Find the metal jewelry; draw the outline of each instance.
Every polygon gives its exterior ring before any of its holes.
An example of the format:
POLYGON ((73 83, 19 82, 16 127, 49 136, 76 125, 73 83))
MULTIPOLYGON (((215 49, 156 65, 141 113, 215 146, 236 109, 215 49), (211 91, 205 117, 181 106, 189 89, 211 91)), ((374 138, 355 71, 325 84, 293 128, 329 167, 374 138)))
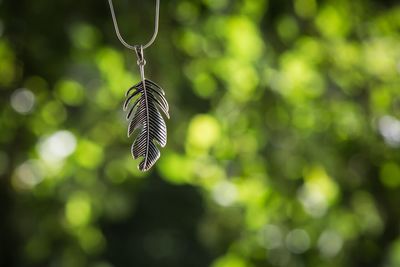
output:
POLYGON ((166 124, 160 112, 161 111, 169 120, 169 106, 165 97, 165 94, 162 88, 154 82, 145 78, 144 67, 146 63, 144 56, 144 49, 148 48, 153 43, 157 36, 159 20, 159 9, 160 1, 156 0, 156 5, 155 26, 153 36, 147 44, 143 45, 130 45, 121 36, 113 7, 112 0, 108 0, 116 34, 121 43, 127 48, 135 51, 137 58, 137 64, 139 67, 141 81, 128 89, 125 95, 126 99, 123 106, 124 111, 128 111, 126 118, 129 122, 128 131, 128 137, 137 132, 136 137, 131 147, 131 152, 134 159, 143 158, 137 167, 141 171, 146 171, 150 169, 160 157, 160 152, 157 145, 164 147, 167 142, 167 133, 166 124))

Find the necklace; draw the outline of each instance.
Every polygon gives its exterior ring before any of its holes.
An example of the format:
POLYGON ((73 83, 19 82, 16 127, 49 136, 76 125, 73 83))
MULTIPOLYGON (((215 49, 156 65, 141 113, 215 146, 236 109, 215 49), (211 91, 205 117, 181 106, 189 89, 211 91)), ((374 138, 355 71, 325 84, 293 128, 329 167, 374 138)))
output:
POLYGON ((138 167, 140 171, 146 171, 150 169, 160 157, 160 152, 156 144, 163 147, 167 144, 167 131, 165 122, 160 111, 169 119, 169 106, 165 97, 164 90, 154 82, 145 78, 144 67, 146 63, 144 56, 144 50, 152 45, 156 38, 158 33, 159 15, 159 8, 160 0, 156 0, 155 26, 153 35, 149 42, 144 45, 130 45, 124 40, 120 33, 113 5, 112 0, 108 0, 116 34, 120 42, 127 48, 135 51, 137 58, 137 63, 140 73, 141 81, 128 89, 125 95, 126 97, 123 107, 124 111, 128 111, 126 118, 129 122, 128 131, 128 137, 138 130, 138 133, 131 147, 131 152, 134 159, 143 158, 138 167))

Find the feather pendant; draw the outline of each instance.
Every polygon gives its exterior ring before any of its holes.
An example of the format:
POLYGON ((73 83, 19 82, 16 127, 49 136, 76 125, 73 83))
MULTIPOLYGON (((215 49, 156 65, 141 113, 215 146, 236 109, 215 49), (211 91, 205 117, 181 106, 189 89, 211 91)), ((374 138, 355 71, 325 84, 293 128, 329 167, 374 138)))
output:
POLYGON ((167 142, 167 133, 166 124, 160 112, 161 111, 169 119, 169 107, 165 97, 165 93, 161 87, 152 81, 144 78, 142 74, 142 81, 130 88, 126 93, 126 99, 124 103, 124 110, 129 110, 126 118, 129 122, 128 133, 128 137, 131 136, 134 132, 138 132, 135 140, 131 148, 132 155, 134 159, 141 157, 142 159, 138 166, 140 171, 146 171, 150 169, 160 157, 160 152, 157 145, 164 147, 167 142))

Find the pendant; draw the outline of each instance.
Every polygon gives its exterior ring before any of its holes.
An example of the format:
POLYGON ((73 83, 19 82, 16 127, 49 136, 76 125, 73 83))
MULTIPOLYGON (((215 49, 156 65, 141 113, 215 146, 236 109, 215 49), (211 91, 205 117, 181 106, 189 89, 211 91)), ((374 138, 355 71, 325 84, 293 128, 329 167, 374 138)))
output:
POLYGON ((134 159, 142 158, 142 160, 137 167, 141 171, 146 171, 150 169, 160 157, 160 152, 157 146, 165 147, 167 140, 167 133, 166 124, 160 112, 161 111, 169 120, 169 106, 165 97, 165 94, 162 88, 154 82, 145 78, 144 71, 144 67, 146 63, 143 52, 143 46, 135 46, 135 51, 138 59, 137 62, 140 71, 141 81, 129 89, 126 93, 126 99, 123 106, 124 111, 128 111, 126 118, 129 122, 128 131, 128 138, 136 131, 137 135, 131 147, 131 152, 134 159))

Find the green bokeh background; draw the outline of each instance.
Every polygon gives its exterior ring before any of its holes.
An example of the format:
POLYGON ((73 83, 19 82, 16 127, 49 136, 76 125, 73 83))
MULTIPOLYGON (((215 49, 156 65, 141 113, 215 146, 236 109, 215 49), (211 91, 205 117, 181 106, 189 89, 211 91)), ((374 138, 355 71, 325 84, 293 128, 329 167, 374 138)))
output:
MULTIPOLYGON (((145 51, 147 76, 164 87, 169 101, 171 118, 168 122, 168 143, 155 167, 147 173, 140 173, 130 154, 131 139, 126 138, 127 123, 121 107, 126 89, 139 80, 135 54, 123 47, 116 38, 106 0, 69 1, 21 0, 0 0, 0 267, 128 267, 255 267, 274 266, 297 267, 399 267, 400 261, 400 4, 393 0, 334 0, 328 1, 306 0, 281 1, 275 0, 161 0, 160 32, 155 44, 145 51)), ((121 30, 128 42, 145 42, 153 31, 154 1, 114 0, 121 30)))

